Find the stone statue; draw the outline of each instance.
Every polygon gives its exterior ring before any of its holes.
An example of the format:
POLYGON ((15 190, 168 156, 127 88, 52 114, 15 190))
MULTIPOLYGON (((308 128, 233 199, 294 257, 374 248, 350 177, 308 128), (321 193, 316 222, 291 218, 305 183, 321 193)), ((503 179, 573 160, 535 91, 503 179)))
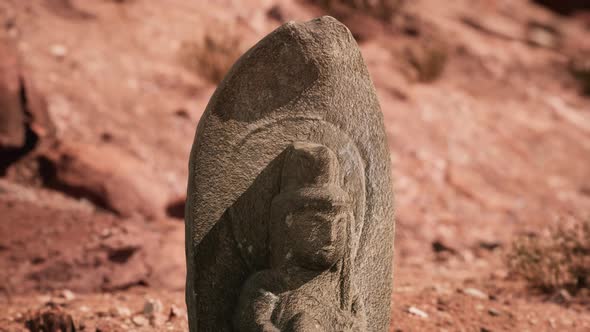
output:
POLYGON ((270 216, 270 268, 255 273, 244 283, 236 313, 234 328, 241 331, 365 331, 365 318, 361 302, 353 291, 349 274, 350 262, 348 241, 354 216, 350 197, 341 187, 340 167, 335 153, 325 146, 306 142, 297 142, 289 147, 282 169, 279 194, 272 200, 270 216))
POLYGON ((356 43, 346 27, 331 17, 323 17, 304 23, 287 23, 270 34, 242 56, 225 77, 212 98, 199 124, 191 155, 186 211, 187 299, 190 331, 327 331, 385 331, 389 329, 394 227, 389 156, 381 113, 374 89, 356 43))

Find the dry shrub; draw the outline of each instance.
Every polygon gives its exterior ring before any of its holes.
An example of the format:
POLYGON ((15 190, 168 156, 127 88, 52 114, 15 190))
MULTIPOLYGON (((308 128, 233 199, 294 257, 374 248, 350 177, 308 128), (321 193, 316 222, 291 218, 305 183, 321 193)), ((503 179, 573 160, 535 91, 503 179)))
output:
POLYGON ((181 45, 179 53, 180 62, 189 70, 215 84, 219 83, 234 63, 242 53, 242 47, 241 40, 234 29, 221 29, 206 33, 200 41, 186 41, 181 45))
POLYGON ((408 62, 415 71, 417 81, 422 82, 433 82, 441 76, 447 63, 448 57, 448 48, 443 42, 429 42, 427 43, 422 43, 409 48, 406 51, 406 57, 408 62))
POLYGON ((550 293, 565 289, 575 294, 582 290, 590 288, 590 220, 588 221, 573 221, 566 225, 561 225, 551 228, 544 236, 526 236, 516 239, 507 257, 508 267, 513 274, 522 277, 534 288, 550 293))
POLYGON ((343 6, 383 20, 388 21, 397 13, 398 13, 405 1, 406 0, 311 0, 324 8, 330 13, 339 11, 343 6))
POLYGON ((571 58, 569 65, 569 69, 573 77, 581 83, 582 92, 590 97, 590 60, 589 58, 590 54, 586 54, 580 56, 576 58, 571 58))
POLYGON ((64 332, 74 332, 76 329, 72 316, 59 308, 54 308, 40 311, 28 314, 25 325, 28 330, 32 332, 59 331, 64 332))

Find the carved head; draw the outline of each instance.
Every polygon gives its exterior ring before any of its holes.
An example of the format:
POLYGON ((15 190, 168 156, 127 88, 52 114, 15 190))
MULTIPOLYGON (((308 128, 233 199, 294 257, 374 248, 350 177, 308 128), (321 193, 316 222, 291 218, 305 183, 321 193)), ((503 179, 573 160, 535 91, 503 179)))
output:
POLYGON ((326 146, 307 142, 296 142, 290 146, 285 157, 281 175, 280 193, 272 200, 270 232, 271 265, 275 267, 294 265, 314 270, 324 270, 330 268, 343 256, 347 241, 347 232, 353 220, 350 197, 341 187, 340 167, 336 154, 326 146))

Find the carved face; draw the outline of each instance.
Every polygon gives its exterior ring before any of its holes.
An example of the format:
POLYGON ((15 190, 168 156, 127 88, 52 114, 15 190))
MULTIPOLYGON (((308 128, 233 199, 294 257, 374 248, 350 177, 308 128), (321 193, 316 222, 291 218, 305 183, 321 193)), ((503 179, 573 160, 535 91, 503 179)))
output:
POLYGON ((347 240, 347 226, 351 221, 352 215, 348 206, 321 207, 317 206, 306 206, 302 208, 287 212, 283 220, 277 220, 271 235, 273 265, 295 265, 313 270, 326 270, 335 264, 343 255, 347 240))
POLYGON ((324 211, 311 209, 293 213, 287 216, 285 223, 291 222, 293 226, 287 229, 287 234, 302 240, 293 248, 296 260, 303 266, 314 269, 325 269, 330 267, 338 261, 342 256, 346 240, 346 227, 348 220, 348 212, 344 209, 337 208, 331 211, 324 211))
POLYGON ((280 179, 280 192, 272 201, 271 210, 270 249, 271 263, 274 267, 289 266, 297 266, 313 270, 324 270, 330 268, 343 256, 347 241, 347 229, 352 221, 351 200, 346 191, 341 187, 340 166, 337 156, 331 149, 324 145, 308 142, 295 142, 287 148, 280 179))

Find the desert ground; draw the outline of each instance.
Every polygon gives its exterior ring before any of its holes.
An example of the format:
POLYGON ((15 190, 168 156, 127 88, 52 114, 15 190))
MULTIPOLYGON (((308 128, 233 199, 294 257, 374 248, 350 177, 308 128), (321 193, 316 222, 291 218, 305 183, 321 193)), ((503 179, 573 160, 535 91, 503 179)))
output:
POLYGON ((47 311, 70 316, 77 331, 186 331, 183 205, 186 194, 188 156, 198 121, 217 83, 236 58, 273 29, 290 20, 304 21, 322 15, 334 15, 349 27, 358 42, 374 82, 383 111, 393 170, 396 215, 395 268, 391 331, 590 331, 590 297, 588 293, 544 292, 533 288, 507 268, 506 257, 515 238, 524 234, 543 234, 551 225, 590 218, 590 98, 578 73, 586 73, 586 89, 590 91, 590 12, 583 1, 564 1, 554 10, 526 0, 400 1, 387 18, 347 5, 322 6, 318 1, 225 0, 205 1, 175 0, 159 1, 137 0, 4 0, 0 2, 0 260, 0 331, 28 331, 35 318, 47 311))

